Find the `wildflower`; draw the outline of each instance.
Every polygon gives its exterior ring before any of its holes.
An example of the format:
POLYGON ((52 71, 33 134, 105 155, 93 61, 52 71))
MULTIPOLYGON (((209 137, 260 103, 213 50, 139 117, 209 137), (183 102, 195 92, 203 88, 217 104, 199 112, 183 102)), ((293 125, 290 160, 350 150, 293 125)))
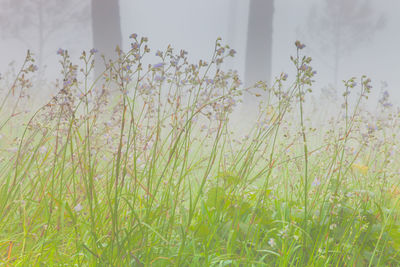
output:
POLYGON ((138 34, 134 33, 130 35, 129 38, 134 39, 138 38, 137 37, 137 35, 138 34))
POLYGON ((47 152, 47 148, 45 146, 41 146, 39 149, 40 153, 43 154, 47 152))
POLYGON ((38 66, 33 64, 31 64, 28 68, 29 71, 34 72, 38 70, 38 66))
POLYGON ((369 83, 371 83, 371 79, 369 78, 367 78, 367 79, 363 81, 363 84, 366 89, 367 92, 370 92, 370 90, 372 87, 373 86, 369 83))
POLYGON ((312 183, 311 186, 314 187, 319 186, 321 183, 319 178, 317 176, 312 183))
POLYGON ((229 52, 229 56, 233 57, 237 52, 233 49, 232 48, 229 52))
POLYGON ((57 55, 63 55, 65 52, 66 51, 61 48, 60 47, 57 51, 57 55))
POLYGON ((295 43, 295 44, 298 49, 301 49, 305 48, 305 45, 301 43, 301 42, 297 40, 295 43))
POLYGON ((208 84, 214 84, 214 83, 213 79, 205 79, 205 82, 208 84))
POLYGON ((388 108, 388 107, 392 107, 394 105, 390 104, 392 103, 386 102, 384 104, 383 102, 383 107, 388 108))
POLYGON ((163 67, 165 63, 161 62, 162 63, 155 64, 153 65, 153 69, 159 69, 163 67))
POLYGON ((155 81, 158 81, 156 82, 160 81, 160 82, 166 79, 164 78, 166 77, 157 75, 155 77, 155 81))
POLYGON ((63 83, 64 87, 65 87, 72 84, 71 80, 69 79, 64 79, 63 83))
POLYGON ((377 130, 379 128, 374 124, 368 123, 367 125, 368 133, 370 134, 377 130))
POLYGON ((131 48, 135 50, 138 49, 139 45, 136 41, 135 43, 131 43, 131 48))
POLYGON ((225 52, 225 48, 222 47, 217 50, 217 55, 221 55, 225 52))
POLYGON ((91 54, 94 54, 98 52, 98 50, 94 48, 93 47, 90 51, 91 54))
POLYGON ((83 207, 79 202, 74 208, 74 209, 76 212, 80 212, 83 208, 83 207))
POLYGON ((183 50, 180 51, 180 56, 181 58, 186 57, 184 56, 188 54, 188 52, 184 50, 183 50))
POLYGON ((174 59, 170 61, 170 64, 173 66, 177 66, 179 62, 179 57, 176 59, 174 59))
POLYGON ((286 81, 288 77, 288 74, 286 73, 282 73, 281 75, 281 79, 284 81, 286 81))
POLYGON ((308 65, 304 64, 299 68, 303 71, 307 71, 310 67, 308 65))
POLYGON ((274 239, 272 237, 268 242, 268 243, 271 247, 275 247, 276 245, 276 243, 274 239))
POLYGON ((156 53, 156 56, 162 57, 163 53, 162 52, 158 50, 156 53))
POLYGON ((386 90, 382 93, 382 97, 379 99, 379 103, 385 108, 391 107, 392 105, 389 101, 389 96, 390 96, 388 91, 386 90))
POLYGON ((336 229, 335 228, 338 226, 336 224, 332 224, 329 226, 330 230, 336 229))

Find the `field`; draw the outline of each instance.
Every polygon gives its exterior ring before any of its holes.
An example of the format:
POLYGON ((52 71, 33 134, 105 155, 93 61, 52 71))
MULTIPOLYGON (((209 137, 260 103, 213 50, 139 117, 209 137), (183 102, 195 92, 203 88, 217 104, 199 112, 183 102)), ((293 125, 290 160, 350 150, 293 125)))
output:
POLYGON ((297 74, 293 78, 282 72, 271 84, 258 83, 252 88, 244 88, 236 72, 223 70, 223 60, 234 55, 235 51, 217 41, 210 61, 188 63, 186 51, 175 52, 171 47, 156 53, 158 61, 148 65, 145 60, 150 52, 146 39, 133 34, 131 51, 117 51, 118 58, 106 64, 103 76, 92 79, 96 49, 83 53, 78 64, 72 63, 68 51, 59 49, 62 79, 52 84, 54 95, 49 102, 30 112, 25 112, 35 94, 33 80, 37 72, 33 57, 28 53, 25 61, 12 78, 1 77, 0 136, 0 263, 5 266, 400 266, 399 174, 399 111, 391 107, 387 93, 383 94, 374 114, 363 107, 371 89, 371 80, 366 77, 351 78, 340 87, 341 107, 325 124, 314 123, 308 103, 316 72, 311 68, 312 59, 304 54, 304 45, 297 41, 291 59, 297 74), (246 105, 240 105, 243 95, 252 93, 261 103, 258 112, 246 114, 246 105))

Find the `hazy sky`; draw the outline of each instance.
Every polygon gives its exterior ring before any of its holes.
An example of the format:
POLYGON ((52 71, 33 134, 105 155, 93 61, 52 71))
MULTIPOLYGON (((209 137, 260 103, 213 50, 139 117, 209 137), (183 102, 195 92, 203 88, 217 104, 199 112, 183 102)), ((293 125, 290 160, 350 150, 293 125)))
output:
MULTIPOLYGON (((235 68, 243 73, 248 7, 249 0, 120 0, 122 33, 124 37, 124 47, 129 48, 129 34, 134 32, 148 37, 154 52, 158 49, 162 49, 171 43, 177 50, 182 48, 188 51, 191 59, 196 60, 201 58, 208 59, 212 53, 215 39, 220 36, 224 43, 228 43, 239 52, 234 60, 226 64, 226 68, 235 68)), ((400 53, 399 49, 400 39, 400 18, 397 14, 400 10, 400 0, 370 0, 377 12, 384 14, 386 19, 386 26, 381 31, 376 33, 370 42, 359 46, 343 59, 340 65, 340 80, 364 74, 370 75, 376 86, 375 92, 379 91, 381 81, 386 81, 394 102, 400 103, 400 53)), ((275 0, 273 47, 273 77, 282 72, 294 73, 289 58, 295 52, 294 41, 299 38, 305 42, 308 47, 303 51, 314 58, 313 66, 319 72, 315 79, 319 81, 316 90, 332 82, 333 76, 333 70, 328 64, 332 61, 329 53, 321 53, 316 39, 307 38, 307 19, 311 5, 319 0, 275 0)), ((70 30, 66 31, 61 27, 58 32, 49 42, 44 60, 49 72, 54 72, 57 61, 55 54, 58 47, 69 48, 76 57, 80 51, 91 47, 91 33, 89 21, 87 29, 83 27, 83 31, 78 34, 70 30)), ((2 39, 0 43, 0 72, 4 72, 8 62, 15 60, 21 64, 24 52, 28 47, 19 41, 2 39)))

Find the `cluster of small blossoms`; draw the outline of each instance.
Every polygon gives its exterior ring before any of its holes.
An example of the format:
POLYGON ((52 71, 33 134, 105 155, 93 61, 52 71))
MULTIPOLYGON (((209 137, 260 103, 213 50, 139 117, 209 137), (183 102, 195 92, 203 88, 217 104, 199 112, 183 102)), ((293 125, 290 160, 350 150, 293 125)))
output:
POLYGON ((392 103, 389 102, 389 98, 390 96, 388 91, 386 89, 382 94, 381 98, 378 101, 380 105, 384 108, 387 108, 392 107, 392 103))
MULTIPOLYGON (((56 122, 55 118, 61 114, 62 122, 59 133, 64 136, 63 129, 67 130, 72 119, 75 126, 80 127, 86 121, 94 121, 91 130, 91 151, 109 158, 117 152, 123 111, 125 107, 123 103, 128 101, 135 112, 143 112, 140 117, 124 118, 128 121, 134 121, 135 133, 135 149, 141 152, 139 158, 146 162, 154 153, 150 151, 160 145, 154 133, 160 125, 172 131, 171 138, 175 138, 184 130, 190 119, 196 128, 200 116, 204 116, 210 120, 208 124, 209 136, 221 122, 225 122, 237 103, 242 83, 236 71, 223 71, 220 65, 226 57, 234 56, 236 52, 227 46, 223 46, 217 41, 214 55, 210 62, 202 60, 192 64, 188 62, 186 51, 182 50, 175 53, 171 46, 162 51, 155 51, 157 61, 144 67, 144 55, 150 52, 146 37, 140 38, 133 33, 131 49, 127 52, 117 49, 118 56, 115 60, 106 62, 106 69, 100 80, 96 79, 95 84, 90 84, 90 72, 94 67, 94 55, 99 52, 95 49, 82 53, 80 58, 84 65, 79 67, 71 62, 70 56, 67 50, 61 49, 57 50, 62 68, 62 79, 57 82, 58 92, 46 107, 37 125, 46 125, 51 126, 51 122, 56 122), (108 102, 105 96, 110 95, 115 88, 124 93, 114 95, 117 99, 117 104, 113 106, 113 112, 104 112, 108 102), (78 103, 85 103, 79 107, 88 106, 88 111, 81 109, 77 112, 78 103), (81 81, 80 78, 87 79, 89 85, 81 81)), ((132 147, 125 134, 122 139, 122 145, 126 147, 132 147)), ((30 70, 36 69, 31 66, 30 70)))
POLYGON ((352 89, 357 86, 356 77, 351 77, 353 78, 348 79, 350 80, 344 81, 344 84, 346 89, 344 93, 343 94, 344 97, 346 97, 351 94, 349 93, 351 92, 350 89, 352 89))
POLYGON ((76 83, 77 81, 77 76, 78 66, 71 63, 70 56, 68 52, 68 51, 61 48, 60 47, 57 51, 57 55, 59 55, 63 58, 59 61, 62 67, 61 73, 64 77, 63 78, 63 87, 69 87, 76 83))
POLYGON ((213 61, 214 64, 214 61, 217 65, 218 66, 223 63, 224 59, 228 57, 235 57, 233 56, 237 53, 236 52, 234 49, 230 49, 229 45, 223 46, 220 44, 221 38, 218 38, 216 42, 216 48, 215 53, 216 51, 216 56, 213 61))
POLYGON ((309 65, 312 60, 312 58, 310 57, 304 57, 302 60, 302 65, 301 63, 300 69, 302 74, 300 79, 301 83, 307 85, 311 86, 314 81, 314 80, 311 79, 316 75, 317 72, 309 65))
POLYGON ((372 87, 371 83, 371 79, 366 77, 364 74, 362 77, 362 80, 363 90, 362 95, 363 97, 368 98, 368 94, 371 92, 372 87))
MULTIPOLYGON (((308 92, 312 92, 311 87, 313 82, 316 82, 312 79, 316 74, 317 73, 310 65, 312 59, 311 57, 303 56, 301 58, 298 51, 302 49, 306 46, 303 44, 299 42, 301 41, 297 41, 296 40, 295 45, 297 49, 297 57, 295 57, 291 56, 290 58, 296 67, 297 71, 297 83, 299 87, 301 87, 306 86, 304 85, 310 86, 307 90, 308 92)), ((305 92, 302 90, 303 91, 299 92, 301 101, 304 101, 304 96, 305 92)))
POLYGON ((31 74, 37 71, 38 71, 38 66, 34 64, 35 60, 33 57, 32 53, 28 50, 26 55, 25 60, 19 74, 16 78, 15 82, 11 89, 13 95, 15 94, 15 90, 18 86, 20 88, 20 92, 19 97, 23 97, 25 94, 25 90, 32 87, 33 85, 31 80, 28 76, 28 74, 31 74))

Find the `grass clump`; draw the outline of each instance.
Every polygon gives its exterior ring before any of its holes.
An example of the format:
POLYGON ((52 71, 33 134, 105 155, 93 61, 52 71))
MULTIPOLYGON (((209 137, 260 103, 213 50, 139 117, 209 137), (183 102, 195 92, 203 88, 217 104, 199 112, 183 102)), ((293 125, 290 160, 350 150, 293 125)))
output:
POLYGON ((4 95, 1 112, 0 240, 1 262, 6 265, 149 266, 372 266, 395 266, 399 264, 400 238, 398 173, 397 148, 398 114, 387 105, 387 96, 380 105, 379 118, 362 109, 370 89, 370 80, 366 77, 350 79, 344 83, 343 108, 330 124, 313 129, 304 106, 315 72, 310 65, 312 59, 301 54, 304 45, 296 41, 297 55, 291 58, 298 73, 293 82, 289 84, 287 74, 281 73, 270 87, 260 82, 254 86, 264 89, 268 96, 261 105, 255 124, 239 133, 231 130, 238 122, 231 118, 243 92, 251 93, 254 88, 243 88, 236 72, 222 70, 224 58, 234 55, 235 51, 217 41, 210 62, 189 63, 185 50, 175 54, 171 47, 156 53, 158 63, 146 65, 145 57, 150 51, 146 39, 132 35, 132 49, 126 53, 117 48, 117 60, 105 62, 105 71, 101 77, 91 78, 96 50, 82 53, 80 66, 73 64, 67 51, 59 49, 62 78, 53 85, 59 91, 52 99, 32 114, 22 112, 30 99, 26 96, 32 83, 32 73, 36 71, 33 58, 29 52, 24 64, 4 95), (358 94, 354 106, 348 95, 357 89, 358 94))

